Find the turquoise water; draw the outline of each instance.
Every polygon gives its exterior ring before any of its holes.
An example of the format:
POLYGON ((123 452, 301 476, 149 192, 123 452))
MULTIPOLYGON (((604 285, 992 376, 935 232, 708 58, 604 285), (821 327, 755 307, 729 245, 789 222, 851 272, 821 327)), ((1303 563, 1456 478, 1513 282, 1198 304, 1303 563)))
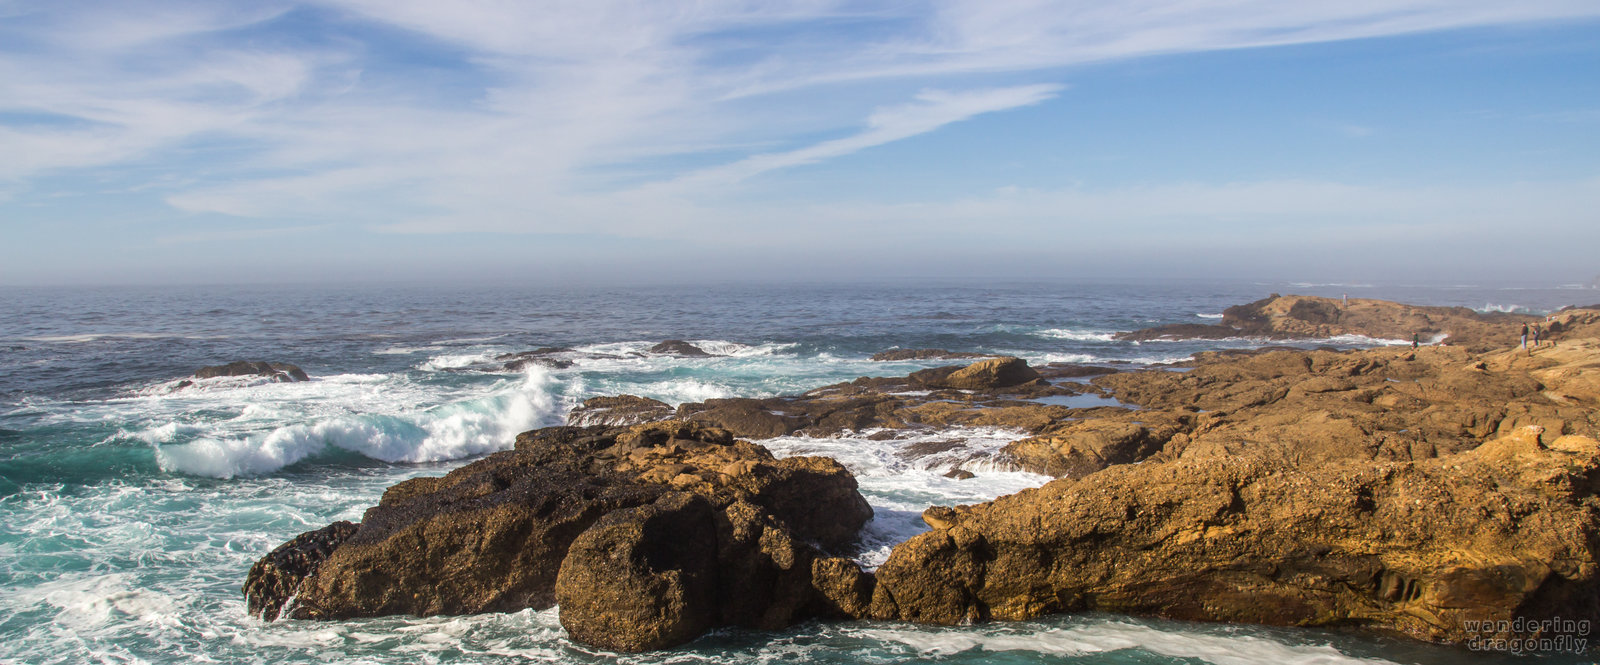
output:
MULTIPOLYGON (((509 447, 516 432, 561 422, 567 409, 590 396, 628 392, 676 402, 798 392, 863 375, 897 375, 941 363, 871 363, 869 354, 896 346, 1010 353, 1035 361, 1164 363, 1205 348, 1254 346, 1255 341, 1127 343, 1111 341, 1111 333, 1160 323, 1205 322, 1225 307, 1276 292, 1306 292, 1537 311, 1600 299, 1584 290, 1238 284, 714 287, 623 291, 352 288, 0 290, 0 393, 0 662, 53 663, 114 662, 412 663, 611 662, 615 657, 566 642, 552 611, 468 617, 264 624, 246 617, 239 588, 251 563, 287 538, 338 519, 356 520, 387 486, 410 477, 442 474, 479 455, 509 447), (180 389, 176 382, 197 367, 242 359, 299 363, 315 380, 293 384, 218 378, 180 389), (500 372, 494 355, 546 346, 571 347, 566 368, 500 372), (670 338, 690 339, 720 357, 693 359, 650 354, 647 347, 670 338)), ((621 658, 627 662, 798 662, 1397 663, 1509 662, 1510 658, 1351 633, 1176 623, 1102 614, 975 627, 939 628, 887 623, 806 624, 781 632, 721 631, 676 651, 621 658)), ((787 437, 763 442, 780 455, 827 454, 854 470, 879 516, 864 530, 859 560, 870 567, 882 561, 891 546, 925 528, 917 517, 927 505, 979 502, 1048 480, 994 465, 992 454, 1021 433, 970 427, 881 442, 858 436, 821 439, 787 437), (899 449, 927 438, 960 442, 943 456, 910 460, 899 449), (954 465, 979 473, 973 481, 942 477, 954 465)), ((1385 342, 1349 338, 1330 342, 1344 347, 1385 342)), ((1556 655, 1537 662, 1586 662, 1556 655)))

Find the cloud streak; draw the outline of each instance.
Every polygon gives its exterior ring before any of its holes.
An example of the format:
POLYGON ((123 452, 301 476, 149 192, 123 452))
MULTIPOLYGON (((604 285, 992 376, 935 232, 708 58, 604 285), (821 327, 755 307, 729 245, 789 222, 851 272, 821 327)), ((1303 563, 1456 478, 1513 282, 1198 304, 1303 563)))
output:
MULTIPOLYGON (((128 188, 146 187, 176 215, 237 217, 293 228, 332 224, 390 232, 581 233, 636 237, 729 233, 740 223, 788 216, 729 202, 745 188, 877 147, 937 133, 953 124, 1040 104, 1061 95, 1073 67, 1126 58, 1368 38, 1471 27, 1549 22, 1600 16, 1600 6, 1584 1, 1403 0, 1296 3, 1256 0, 908 2, 760 1, 525 3, 502 0, 286 0, 260 3, 19 2, 6 5, 0 31, 0 190, 15 193, 36 182, 115 171, 128 188)), ((1025 193, 988 200, 834 208, 824 202, 807 210, 889 229, 900 218, 946 219, 952 227, 978 219, 1019 220, 1017 230, 1048 220, 1156 219, 1186 210, 1213 210, 1213 217, 1310 214, 1303 206, 1272 207, 1299 200, 1361 215, 1338 186, 1278 183, 1230 186, 1178 186, 1150 191, 1025 193)), ((1378 197, 1390 212, 1448 203, 1431 197, 1378 197)), ((1362 138, 1372 131, 1351 125, 1341 131, 1362 138)))

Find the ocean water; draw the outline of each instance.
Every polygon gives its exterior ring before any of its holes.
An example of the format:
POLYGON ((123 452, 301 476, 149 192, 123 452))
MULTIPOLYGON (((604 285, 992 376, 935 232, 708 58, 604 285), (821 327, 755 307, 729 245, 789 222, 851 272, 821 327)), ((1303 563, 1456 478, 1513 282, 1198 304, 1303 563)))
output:
MULTIPOLYGON (((246 617, 240 587, 251 563, 293 535, 342 519, 357 520, 388 486, 411 477, 439 474, 509 445, 517 432, 562 423, 566 412, 587 397, 628 392, 677 403, 717 397, 789 394, 865 375, 902 375, 940 362, 871 362, 867 357, 886 348, 935 348, 1015 354, 1034 362, 1170 363, 1207 348, 1256 346, 1260 340, 1128 343, 1111 340, 1112 333, 1160 324, 1213 321, 1225 307, 1278 293, 1381 298, 1500 311, 1539 311, 1600 301, 1600 292, 1573 287, 1416 286, 1222 282, 1119 284, 925 284, 658 287, 632 289, 383 287, 0 288, 0 663, 188 663, 848 662, 1175 663, 1253 664, 1530 662, 1524 659, 1358 633, 1187 623, 1093 614, 955 629, 874 622, 807 624, 776 632, 721 630, 675 651, 620 657, 567 642, 553 610, 482 616, 262 623, 246 617), (244 359, 295 363, 314 378, 300 384, 225 377, 177 387, 195 368, 244 359), (570 368, 500 372, 493 356, 548 346, 572 348, 570 368), (719 357, 681 358, 646 352, 665 339, 688 339, 719 357)), ((882 562, 893 545, 925 529, 918 517, 925 506, 983 501, 1049 480, 997 466, 993 454, 1020 432, 966 428, 876 442, 865 432, 834 438, 786 437, 764 441, 778 455, 825 454, 853 470, 878 515, 864 531, 858 559, 870 567, 882 562), (961 443, 942 457, 909 459, 901 448, 931 438, 961 443), (979 473, 967 482, 942 477, 954 465, 979 473)), ((1350 337, 1314 343, 1348 347, 1401 342, 1350 337)), ((1547 655, 1534 662, 1590 662, 1570 655, 1547 655)))

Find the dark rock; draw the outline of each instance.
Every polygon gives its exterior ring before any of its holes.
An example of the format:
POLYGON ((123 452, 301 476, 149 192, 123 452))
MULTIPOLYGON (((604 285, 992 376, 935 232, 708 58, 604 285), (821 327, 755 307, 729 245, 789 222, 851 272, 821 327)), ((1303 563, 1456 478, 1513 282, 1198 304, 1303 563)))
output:
POLYGON ((284 615, 296 619, 328 619, 363 616, 464 614, 550 607, 560 599, 563 623, 577 640, 607 648, 629 650, 663 648, 691 639, 707 628, 720 625, 780 627, 811 617, 828 603, 813 596, 812 561, 848 546, 872 513, 847 470, 831 459, 810 457, 776 459, 760 446, 735 440, 727 431, 689 422, 671 421, 624 427, 554 427, 520 434, 515 450, 492 455, 438 478, 416 478, 391 487, 358 527, 299 581, 246 584, 251 605, 266 608, 295 594, 297 601, 284 615))
POLYGON ((357 530, 357 525, 347 521, 340 521, 320 529, 304 533, 276 548, 265 557, 255 563, 248 574, 243 590, 247 598, 247 611, 249 615, 268 621, 277 619, 286 601, 294 595, 304 579, 314 574, 325 559, 357 530))
POLYGON ((529 351, 504 354, 495 357, 496 362, 501 362, 504 370, 509 371, 521 371, 530 366, 536 365, 553 369, 564 369, 572 367, 574 363, 569 360, 549 357, 556 354, 573 353, 573 349, 557 347, 545 347, 529 351))
POLYGON ((674 411, 673 407, 661 401, 632 395, 618 395, 589 398, 567 415, 567 424, 573 426, 628 426, 669 419, 673 417, 674 411))
POLYGON ((678 417, 706 423, 728 430, 736 435, 756 439, 763 439, 791 434, 808 423, 800 418, 774 413, 767 400, 745 398, 710 399, 703 403, 691 403, 679 406, 678 417))
POLYGON ((673 355, 685 357, 716 357, 692 344, 682 340, 666 340, 647 349, 651 353, 673 355))
POLYGON ((940 360, 957 359, 970 359, 990 357, 994 357, 994 354, 989 354, 969 352, 954 352, 942 349, 891 349, 874 354, 870 359, 874 361, 940 360))
POLYGON ((968 480, 976 477, 975 473, 962 469, 956 468, 944 473, 944 477, 960 480, 968 480))
POLYGON ((193 374, 193 378, 205 379, 228 376, 260 376, 269 378, 276 382, 308 381, 309 377, 302 369, 294 365, 283 363, 256 361, 237 361, 224 365, 203 367, 193 374))

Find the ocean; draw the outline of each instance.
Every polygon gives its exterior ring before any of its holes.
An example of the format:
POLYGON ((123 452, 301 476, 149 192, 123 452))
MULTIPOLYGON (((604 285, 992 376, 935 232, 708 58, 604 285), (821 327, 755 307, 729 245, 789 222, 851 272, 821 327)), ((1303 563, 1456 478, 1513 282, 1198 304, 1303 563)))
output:
MULTIPOLYGON (((1262 340, 1119 343, 1111 334, 1160 324, 1215 322, 1224 308, 1277 293, 1382 298, 1412 303, 1540 313, 1600 301, 1600 291, 1575 286, 1318 284, 1241 282, 721 285, 632 288, 326 286, 0 289, 0 663, 572 663, 895 662, 1319 664, 1529 662, 1520 658, 1355 632, 1194 623, 1094 614, 949 629, 887 622, 809 623, 774 632, 720 630, 677 650, 620 657, 567 642, 552 610, 479 616, 264 623, 247 617, 240 587, 251 564, 283 541, 336 520, 357 520, 388 486, 411 477, 439 475, 490 452, 509 448, 517 432, 563 423, 566 412, 589 396, 629 393, 677 403, 718 397, 786 395, 861 376, 893 376, 950 362, 872 362, 870 354, 899 346, 1002 353, 1045 362, 1165 363, 1211 348, 1250 348, 1262 340), (234 377, 178 383, 198 368, 238 360, 296 363, 314 380, 289 384, 234 377), (569 347, 572 367, 503 371, 494 356, 542 347, 569 347), (688 358, 648 353, 648 347, 667 339, 689 340, 717 357, 688 358)), ((892 545, 926 528, 917 517, 927 505, 979 502, 1049 481, 981 459, 967 464, 979 477, 964 482, 945 478, 937 460, 905 458, 896 450, 910 441, 873 441, 865 433, 831 438, 786 437, 761 441, 779 455, 820 454, 836 457, 854 472, 878 517, 864 529, 858 561, 880 564, 892 545)), ((994 428, 935 433, 995 452, 1023 434, 994 428)), ((1406 341, 1345 338, 1308 343, 1350 348, 1406 341)), ((1556 654, 1535 662, 1593 662, 1556 654)))

